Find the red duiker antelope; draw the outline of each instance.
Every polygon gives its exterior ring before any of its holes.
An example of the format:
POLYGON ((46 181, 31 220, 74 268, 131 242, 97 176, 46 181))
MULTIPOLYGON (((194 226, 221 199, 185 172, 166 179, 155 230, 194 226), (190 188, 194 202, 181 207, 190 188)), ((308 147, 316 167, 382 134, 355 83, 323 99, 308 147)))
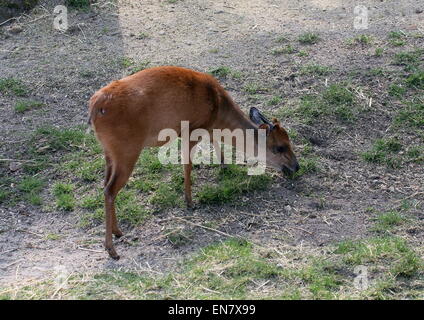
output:
MULTIPOLYGON (((266 129, 266 165, 285 172, 296 172, 299 167, 286 131, 275 118, 271 123, 255 108, 250 109, 250 120, 241 110, 215 78, 210 75, 179 67, 166 66, 147 69, 112 83, 96 92, 91 98, 89 104, 89 121, 94 129, 97 138, 103 147, 106 163, 104 186, 106 226, 105 248, 113 259, 119 259, 112 242, 112 233, 117 237, 123 236, 117 224, 115 209, 115 198, 130 176, 141 151, 143 148, 163 145, 169 141, 158 141, 158 133, 165 128, 172 129, 181 135, 181 121, 189 121, 190 130, 201 128, 210 132, 214 129, 240 129, 244 131, 250 129, 257 133, 259 129, 266 129)), ((191 159, 184 165, 185 197, 188 206, 192 206, 191 185, 190 177, 192 166, 191 159)), ((189 149, 193 148, 198 143, 189 141, 189 149)), ((257 144, 258 134, 254 134, 254 144, 257 144)))

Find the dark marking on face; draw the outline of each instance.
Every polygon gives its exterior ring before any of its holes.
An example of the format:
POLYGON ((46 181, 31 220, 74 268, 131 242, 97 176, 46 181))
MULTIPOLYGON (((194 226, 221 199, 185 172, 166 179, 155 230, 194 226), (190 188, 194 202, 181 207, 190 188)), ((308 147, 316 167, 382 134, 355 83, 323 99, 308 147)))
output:
POLYGON ((287 152, 288 151, 288 147, 286 146, 277 146, 273 147, 273 150, 272 150, 274 154, 287 152))

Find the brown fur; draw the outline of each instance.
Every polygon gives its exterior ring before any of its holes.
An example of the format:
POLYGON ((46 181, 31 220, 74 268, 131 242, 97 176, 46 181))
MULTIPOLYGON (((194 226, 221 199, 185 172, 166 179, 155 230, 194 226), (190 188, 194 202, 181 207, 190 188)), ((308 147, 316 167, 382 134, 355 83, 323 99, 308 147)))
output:
MULTIPOLYGON (((147 69, 112 83, 96 92, 91 98, 89 104, 89 121, 93 126, 97 138, 103 147, 106 161, 105 184, 106 248, 112 258, 119 258, 113 246, 112 235, 121 236, 122 232, 118 228, 114 202, 119 191, 126 183, 143 148, 163 145, 166 142, 159 142, 157 138, 160 131, 165 128, 174 129, 177 133, 181 133, 181 121, 189 121, 190 130, 201 128, 211 131, 213 129, 259 129, 256 125, 246 116, 217 81, 210 75, 183 68, 168 66, 147 69)), ((267 138, 267 149, 271 152, 269 156, 269 165, 279 169, 283 166, 292 168, 298 165, 293 153, 287 133, 276 121, 272 131, 267 123, 260 126, 270 131, 267 138), (277 145, 286 146, 288 151, 283 155, 277 155, 272 151, 277 145)), ((184 165, 185 189, 185 198, 188 206, 192 206, 190 173, 191 175, 191 162, 184 165)), ((197 143, 189 143, 191 148, 197 143)))

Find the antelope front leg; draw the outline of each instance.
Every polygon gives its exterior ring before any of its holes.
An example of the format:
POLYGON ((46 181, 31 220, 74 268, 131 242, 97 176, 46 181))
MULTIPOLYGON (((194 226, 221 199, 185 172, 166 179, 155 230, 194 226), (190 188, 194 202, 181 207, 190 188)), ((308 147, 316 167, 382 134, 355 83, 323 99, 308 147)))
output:
POLYGON ((185 199, 187 207, 187 208, 192 209, 193 207, 192 197, 191 186, 191 175, 192 165, 191 160, 189 164, 184 164, 184 181, 185 199))
POLYGON ((193 205, 191 187, 191 178, 192 164, 191 153, 192 149, 196 146, 197 142, 190 141, 188 145, 188 150, 182 150, 182 156, 184 160, 184 184, 185 198, 186 204, 188 209, 193 209, 193 205))
POLYGON ((224 169, 228 167, 227 164, 224 163, 224 154, 222 148, 220 147, 220 143, 216 141, 211 139, 213 145, 216 152, 217 157, 220 163, 221 168, 224 169))

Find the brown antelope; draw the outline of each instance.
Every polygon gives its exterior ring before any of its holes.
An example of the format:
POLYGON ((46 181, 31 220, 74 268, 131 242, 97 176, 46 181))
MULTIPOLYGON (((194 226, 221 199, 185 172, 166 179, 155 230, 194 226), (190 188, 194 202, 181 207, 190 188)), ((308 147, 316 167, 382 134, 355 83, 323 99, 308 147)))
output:
MULTIPOLYGON (((106 227, 105 247, 112 258, 119 259, 112 242, 112 233, 117 237, 123 236, 117 224, 115 209, 115 198, 130 176, 142 149, 148 147, 161 146, 168 142, 158 141, 158 133, 165 128, 171 128, 181 135, 181 121, 188 121, 191 129, 202 128, 210 131, 214 129, 250 129, 256 132, 260 129, 266 129, 266 165, 285 172, 296 172, 299 167, 286 131, 275 118, 271 123, 255 108, 250 109, 250 120, 241 110, 215 78, 207 74, 179 67, 164 66, 147 69, 109 84, 98 91, 91 98, 89 104, 89 120, 104 151, 106 163, 104 186, 106 227)), ((191 185, 190 177, 192 166, 191 159, 184 167, 185 200, 188 206, 192 206, 191 185)), ((189 142, 189 149, 193 148, 198 142, 189 142)))

